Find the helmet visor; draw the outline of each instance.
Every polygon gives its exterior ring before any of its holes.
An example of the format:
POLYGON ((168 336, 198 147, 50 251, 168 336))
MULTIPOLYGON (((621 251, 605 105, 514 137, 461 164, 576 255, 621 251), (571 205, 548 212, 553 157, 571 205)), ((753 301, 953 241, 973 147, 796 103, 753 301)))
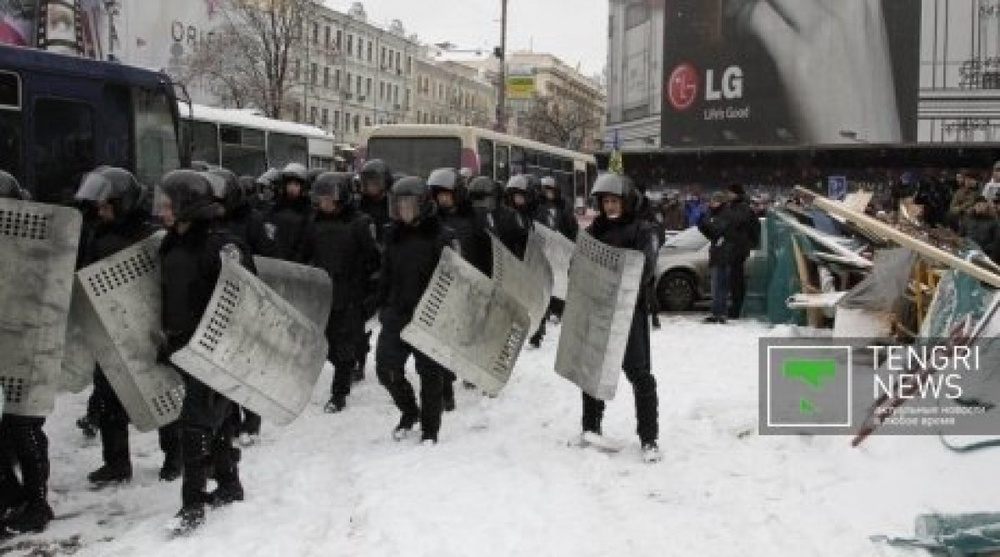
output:
POLYGON ((75 200, 79 202, 94 202, 105 201, 112 196, 113 186, 110 180, 102 174, 93 172, 89 172, 83 178, 80 186, 75 195, 75 200))
POLYGON ((393 196, 390 209, 392 218, 402 222, 408 224, 416 220, 420 214, 420 201, 418 197, 411 195, 393 196))

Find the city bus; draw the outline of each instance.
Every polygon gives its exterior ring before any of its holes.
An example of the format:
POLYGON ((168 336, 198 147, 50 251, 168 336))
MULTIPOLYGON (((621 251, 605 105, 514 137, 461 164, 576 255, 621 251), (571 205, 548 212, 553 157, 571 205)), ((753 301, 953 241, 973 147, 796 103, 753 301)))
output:
POLYGON ((395 172, 427 177, 433 169, 441 167, 468 168, 475 174, 489 177, 501 183, 506 183, 510 176, 525 173, 555 177, 565 199, 583 200, 587 198, 591 186, 596 177, 596 162, 594 156, 476 127, 438 124, 396 124, 369 127, 362 130, 354 168, 360 169, 366 160, 381 159, 395 172))
POLYGON ((142 183, 155 184, 165 172, 189 164, 180 147, 177 102, 173 83, 165 74, 119 64, 7 45, 0 45, 0 168, 15 176, 37 201, 64 204, 71 204, 81 176, 99 165, 111 165, 130 169, 142 183))
POLYGON ((192 160, 222 166, 238 174, 257 176, 269 168, 280 168, 291 162, 298 162, 308 167, 330 170, 334 169, 334 136, 317 127, 263 117, 256 109, 227 109, 210 107, 196 104, 180 103, 179 107, 183 121, 184 135, 189 146, 192 160))

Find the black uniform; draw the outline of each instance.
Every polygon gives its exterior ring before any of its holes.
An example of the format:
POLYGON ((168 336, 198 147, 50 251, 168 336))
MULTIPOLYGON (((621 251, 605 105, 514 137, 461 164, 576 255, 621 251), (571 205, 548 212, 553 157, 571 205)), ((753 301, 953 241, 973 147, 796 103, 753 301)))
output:
POLYGON ((394 223, 388 227, 378 290, 378 306, 382 308, 379 315, 382 326, 376 349, 376 370, 380 383, 386 387, 402 415, 398 429, 409 429, 420 419, 423 439, 436 441, 440 426, 442 409, 442 393, 445 371, 443 367, 402 340, 399 333, 410 320, 434 272, 444 247, 455 244, 454 235, 433 216, 425 216, 417 225, 394 223), (410 383, 405 379, 404 366, 412 353, 421 382, 420 402, 419 407, 410 383))
POLYGON ((231 232, 244 241, 253 254, 262 256, 276 258, 278 249, 276 241, 268 237, 265 227, 264 215, 248 202, 235 210, 231 213, 227 213, 226 226, 231 232))
MULTIPOLYGON (((572 241, 576 241, 579 229, 579 225, 572 209, 560 196, 553 200, 543 199, 536 212, 535 220, 549 228, 558 232, 572 241)), ((555 297, 551 297, 544 321, 551 315, 555 315, 561 318, 564 306, 564 301, 555 297)), ((541 330, 544 334, 544 323, 541 330)))
POLYGON ((300 263, 304 261, 303 253, 305 234, 313 212, 311 200, 304 194, 291 200, 285 195, 280 196, 271 210, 264 218, 264 230, 267 243, 273 243, 273 251, 272 256, 279 259, 300 263))
MULTIPOLYGON (((650 335, 646 301, 646 289, 640 289, 627 342, 622 366, 626 377, 633 385, 637 422, 637 433, 643 445, 655 444, 658 437, 658 403, 655 378, 651 372, 650 335)), ((613 220, 606 218, 602 213, 586 230, 596 239, 611 246, 636 250, 643 252, 645 259, 643 270, 643 285, 653 279, 657 257, 655 231, 648 223, 640 219, 628 216, 613 220)), ((583 393, 583 414, 582 423, 584 431, 590 431, 600 434, 605 402, 583 393)))
POLYGON ((505 206, 500 206, 487 214, 485 218, 487 229, 495 235, 514 255, 523 260, 529 235, 533 227, 532 219, 523 213, 505 206))
MULTIPOLYGON (((131 478, 132 470, 127 426, 130 420, 121 402, 108 381, 99 364, 94 370, 94 389, 88 404, 88 419, 94 420, 100 430, 104 465, 89 476, 90 481, 97 483, 123 481, 131 478)), ((143 213, 136 213, 129 219, 119 223, 94 225, 90 230, 79 266, 81 268, 106 258, 144 239, 154 232, 155 228, 146 221, 143 213)), ((171 424, 159 429, 159 443, 165 457, 160 477, 165 480, 175 479, 180 473, 182 466, 180 431, 177 425, 171 424)))
MULTIPOLYGON (((242 265, 254 271, 252 256, 249 249, 240 239, 218 226, 197 220, 183 235, 171 230, 160 247, 163 305, 162 325, 167 341, 163 355, 165 363, 170 354, 186 345, 194 333, 207 307, 221 269, 220 252, 232 253, 231 245, 238 248, 242 265)), ((232 403, 222 395, 174 365, 183 376, 186 391, 179 423, 183 429, 184 477, 182 500, 183 509, 201 509, 205 502, 212 499, 222 502, 242 499, 243 492, 236 469, 240 451, 232 447, 233 432, 229 426, 232 403), (212 464, 218 487, 212 498, 205 493, 208 469, 212 464)))
POLYGON ((366 302, 366 297, 374 295, 369 290, 370 276, 378 269, 380 254, 374 238, 375 226, 369 215, 355 211, 350 205, 346 205, 338 215, 317 210, 307 231, 304 244, 306 262, 327 272, 333 284, 333 299, 326 332, 329 347, 328 358, 335 368, 331 389, 331 402, 343 408, 344 398, 350 393, 351 379, 359 358, 358 348, 368 342, 365 336, 366 306, 371 307, 375 301, 366 302))
POLYGON ((386 195, 376 199, 363 195, 357 209, 369 216, 375 224, 376 236, 376 241, 380 248, 384 248, 385 244, 385 235, 387 227, 391 221, 388 208, 388 203, 386 195))

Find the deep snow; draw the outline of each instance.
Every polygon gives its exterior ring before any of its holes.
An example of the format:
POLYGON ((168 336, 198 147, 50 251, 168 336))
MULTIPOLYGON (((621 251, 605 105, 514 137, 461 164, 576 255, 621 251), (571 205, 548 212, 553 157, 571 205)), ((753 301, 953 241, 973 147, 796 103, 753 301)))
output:
POLYGON ((99 444, 85 440, 72 422, 84 412, 86 395, 64 395, 46 426, 51 442, 52 474, 50 500, 58 517, 44 534, 19 537, 0 545, 0 555, 26 555, 30 548, 12 549, 23 540, 65 540, 80 534, 79 542, 57 551, 79 555, 402 556, 549 556, 790 555, 845 556, 921 554, 872 544, 870 534, 911 535, 917 513, 999 510, 1000 488, 995 481, 996 455, 988 451, 964 456, 946 452, 935 437, 872 437, 858 450, 844 437, 757 436, 757 337, 802 334, 801 330, 752 322, 706 325, 693 316, 664 317, 662 330, 653 331, 654 372, 659 384, 662 463, 641 463, 630 387, 624 378, 605 415, 604 433, 629 442, 622 452, 612 455, 566 445, 579 432, 580 391, 552 371, 559 327, 554 325, 540 350, 525 349, 509 386, 492 400, 457 385, 458 410, 444 415, 439 446, 425 447, 414 441, 393 442, 389 435, 399 416, 372 372, 353 390, 346 413, 331 415, 322 413, 331 373, 325 369, 306 413, 285 429, 265 424, 261 444, 244 450, 241 470, 247 500, 210 513, 206 525, 190 537, 169 540, 164 527, 179 507, 180 484, 156 481, 161 458, 155 434, 132 434, 135 477, 131 484, 103 491, 91 491, 84 476, 99 465, 99 444))

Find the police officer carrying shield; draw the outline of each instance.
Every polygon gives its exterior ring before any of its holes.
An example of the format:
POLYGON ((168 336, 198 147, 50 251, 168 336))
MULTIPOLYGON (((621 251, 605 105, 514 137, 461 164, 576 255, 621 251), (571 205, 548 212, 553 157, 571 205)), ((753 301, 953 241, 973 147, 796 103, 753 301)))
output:
MULTIPOLYGON (((638 215, 641 194, 628 177, 607 173, 598 176, 591 193, 597 200, 600 213, 586 231, 597 240, 613 247, 641 251, 645 257, 642 279, 642 285, 652 280, 659 246, 654 228, 638 215)), ((658 461, 661 457, 657 443, 658 435, 658 402, 655 379, 651 372, 649 319, 645 299, 648 289, 640 289, 627 342, 622 368, 633 387, 637 422, 637 432, 640 438, 644 459, 648 462, 658 461)), ((600 435, 605 402, 583 393, 583 431, 600 435)))
POLYGON ((352 192, 353 174, 338 172, 325 172, 318 176, 312 186, 312 196, 317 209, 305 235, 304 254, 306 263, 322 269, 330 276, 333 287, 333 299, 326 331, 329 349, 328 358, 334 368, 331 396, 323 409, 329 413, 341 412, 346 406, 346 399, 350 392, 352 377, 358 363, 358 349, 365 341, 366 306, 374 305, 374 293, 368 293, 368 280, 380 265, 380 253, 375 241, 373 221, 369 216, 355 210, 352 192), (371 300, 366 302, 366 296, 371 296, 371 300))
MULTIPOLYGON (((84 267, 108 257, 148 237, 156 230, 149 222, 144 203, 148 194, 131 173, 121 168, 102 166, 84 176, 75 197, 76 202, 84 211, 85 219, 91 222, 78 267, 84 267)), ((88 407, 88 416, 95 418, 101 435, 103 466, 88 475, 88 480, 98 486, 130 481, 132 477, 128 429, 129 417, 100 366, 96 366, 94 373, 94 388, 88 407)), ((159 476, 161 480, 172 481, 180 476, 183 467, 179 428, 171 424, 159 429, 160 446, 165 457, 159 476)))
MULTIPOLYGON (((575 241, 579 230, 579 226, 571 206, 563 199, 561 189, 552 176, 546 176, 541 179, 543 195, 534 219, 549 228, 560 233, 571 241, 575 241)), ((551 297, 549 307, 543 320, 547 320, 551 314, 561 318, 564 302, 557 298, 551 297)))
MULTIPOLYGON (((52 510, 47 501, 47 486, 50 469, 48 450, 48 439, 42 428, 47 417, 43 416, 13 414, 6 406, 0 421, 0 539, 8 538, 20 533, 43 531, 54 516, 52 510), (20 478, 14 473, 17 465, 20 469, 20 478)), ((0 198, 27 200, 31 198, 10 173, 0 170, 0 198)))
POLYGON ((381 309, 379 316, 382 327, 376 347, 376 370, 380 383, 385 386, 402 415, 392 435, 397 440, 407 437, 419 419, 424 444, 435 444, 438 439, 442 409, 442 393, 445 370, 437 363, 402 340, 400 333, 413 317, 413 313, 429 283, 445 246, 459 249, 453 235, 437 218, 427 185, 419 177, 404 177, 393 185, 390 199, 393 222, 386 232, 386 245, 380 275, 377 304, 381 309), (415 357, 417 373, 420 377, 420 404, 404 374, 405 365, 411 354, 415 357))
MULTIPOLYGON (((221 257, 238 258, 243 266, 254 271, 252 257, 246 244, 217 224, 223 208, 215 201, 208 179, 200 173, 188 170, 177 170, 166 174, 161 183, 162 196, 161 217, 169 232, 160 247, 164 343, 159 359, 169 364, 169 355, 185 346, 193 335, 208 305, 221 269, 221 257)), ((203 523, 205 504, 220 505, 243 499, 243 489, 238 472, 239 450, 232 446, 232 431, 224 425, 232 410, 230 400, 174 365, 182 375, 185 385, 185 396, 179 421, 182 428, 184 467, 182 487, 182 507, 178 514, 177 533, 188 531, 203 523), (209 467, 213 468, 218 487, 213 493, 205 493, 209 467)))

